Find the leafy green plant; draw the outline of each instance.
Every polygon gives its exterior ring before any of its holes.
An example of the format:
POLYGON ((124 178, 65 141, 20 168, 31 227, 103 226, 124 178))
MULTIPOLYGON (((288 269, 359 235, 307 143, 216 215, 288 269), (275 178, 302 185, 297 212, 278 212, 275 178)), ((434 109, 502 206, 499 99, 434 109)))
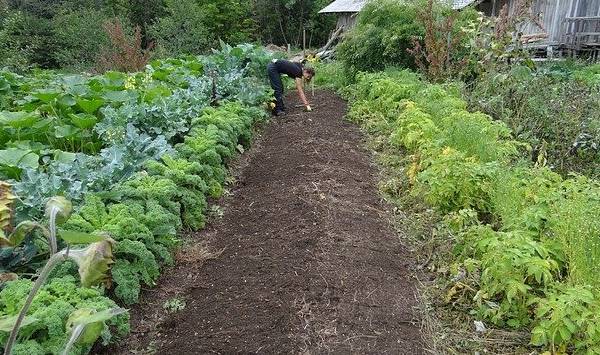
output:
POLYGON ((572 343, 576 352, 593 354, 600 351, 600 327, 599 310, 600 304, 597 293, 588 287, 583 286, 570 287, 564 286, 551 291, 544 297, 539 298, 536 313, 539 323, 533 328, 532 333, 531 344, 539 346, 547 346, 554 352, 564 352, 572 343))
MULTIPOLYGON (((27 316, 21 326, 19 334, 19 340, 13 348, 12 354, 36 353, 54 353, 59 354, 65 350, 69 339, 72 335, 67 325, 68 320, 77 310, 82 309, 101 313, 119 309, 116 303, 103 295, 101 290, 97 288, 82 288, 73 276, 64 276, 52 279, 43 286, 34 298, 27 316)), ((33 282, 24 278, 7 283, 0 293, 0 319, 9 319, 5 327, 0 327, 0 347, 4 346, 17 316, 33 286, 33 282)), ((129 331, 129 313, 122 313, 102 322, 101 335, 102 343, 106 344, 126 335, 129 331)), ((74 344, 73 352, 81 354, 89 352, 91 345, 77 340, 74 344)))
POLYGON ((470 106, 506 123, 518 139, 527 143, 533 148, 531 159, 535 161, 540 157, 546 158, 548 166, 564 174, 572 171, 594 176, 598 175, 597 167, 600 130, 598 114, 599 110, 599 94, 597 90, 591 90, 588 86, 570 78, 569 75, 561 75, 542 67, 536 70, 523 66, 515 66, 508 70, 494 71, 481 76, 467 94, 470 106), (538 90, 541 86, 547 90, 538 90))
POLYGON ((428 202, 446 212, 455 211, 466 208, 472 208, 479 211, 489 211, 488 193, 490 188, 490 179, 500 167, 495 163, 480 163, 475 158, 467 156, 463 153, 451 148, 446 148, 438 153, 439 155, 424 160, 422 164, 424 167, 422 172, 417 177, 420 188, 428 202))
POLYGON ((515 230, 508 232, 496 232, 487 226, 475 226, 466 229, 462 234, 459 249, 463 257, 471 257, 478 261, 481 271, 480 288, 474 298, 478 306, 478 314, 483 317, 489 319, 496 324, 505 324, 511 327, 519 328, 530 323, 530 308, 536 293, 549 287, 558 278, 561 264, 557 259, 553 244, 548 244, 536 240, 535 233, 515 230))
MULTIPOLYGON (((600 189, 597 181, 577 175, 564 178, 547 166, 544 154, 534 152, 535 162, 519 159, 521 154, 528 151, 529 146, 513 139, 508 126, 482 113, 470 113, 455 86, 426 84, 413 74, 391 71, 385 73, 361 74, 356 76, 356 83, 343 91, 352 102, 349 118, 361 124, 385 153, 395 174, 406 174, 409 178, 406 184, 419 199, 423 198, 441 214, 442 223, 433 232, 432 238, 443 238, 443 243, 451 244, 453 253, 438 271, 450 268, 454 277, 445 281, 448 286, 446 301, 455 305, 470 307, 472 316, 497 326, 532 331, 531 344, 547 348, 554 352, 595 353, 599 344, 597 295, 593 288, 598 285, 598 250, 600 189), (407 151, 413 155, 402 159, 396 156, 407 151)), ((388 194, 403 194, 406 189, 387 189, 388 194)))
POLYGON ((540 167, 533 169, 529 167, 518 166, 500 171, 494 176, 490 195, 491 208, 498 221, 498 225, 505 230, 518 229, 534 231, 541 234, 547 230, 547 224, 551 217, 551 207, 555 202, 557 190, 562 180, 560 176, 546 167, 540 167))
POLYGON ((168 300, 163 304, 163 309, 164 309, 169 313, 175 313, 185 309, 186 305, 186 304, 185 300, 176 297, 168 300))
POLYGON ((389 66, 398 66, 408 68, 415 68, 415 62, 413 56, 406 50, 412 47, 412 38, 424 36, 424 28, 417 18, 418 7, 424 2, 407 3, 390 0, 371 1, 363 8, 358 17, 356 27, 348 33, 346 37, 337 50, 337 55, 347 70, 353 73, 361 71, 375 71, 382 70, 389 66))
MULTIPOLYGON (((86 287, 106 281, 107 273, 112 262, 112 254, 113 240, 95 235, 64 231, 57 233, 57 223, 63 223, 70 217, 72 210, 71 204, 64 198, 57 197, 50 200, 46 206, 46 217, 50 220, 48 229, 39 224, 35 224, 37 228, 42 228, 48 236, 51 254, 46 264, 41 271, 18 315, 14 321, 14 325, 4 348, 4 354, 10 355, 20 327, 36 295, 48 278, 52 270, 60 263, 70 258, 77 263, 82 285, 86 287), (69 247, 57 252, 57 234, 68 243, 80 244, 91 243, 88 247, 81 249, 70 249, 69 247)), ((100 335, 98 331, 96 338, 100 335)), ((81 328, 80 333, 84 330, 81 328)))
POLYGON ((548 232, 556 238, 561 244, 568 262, 569 277, 574 284, 596 286, 600 284, 600 279, 598 275, 600 255, 600 222, 597 217, 600 212, 600 187, 598 182, 582 177, 564 180, 558 190, 559 198, 550 206, 548 214, 548 232))

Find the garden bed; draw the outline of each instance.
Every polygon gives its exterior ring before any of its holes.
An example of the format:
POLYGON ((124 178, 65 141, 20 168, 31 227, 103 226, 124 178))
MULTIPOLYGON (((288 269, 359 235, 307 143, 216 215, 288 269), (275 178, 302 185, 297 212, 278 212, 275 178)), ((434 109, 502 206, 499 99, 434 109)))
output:
MULTIPOLYGON (((110 281, 89 289, 80 287, 75 263, 67 262, 59 266, 34 300, 29 313, 32 321, 23 326, 12 354, 59 353, 68 341, 70 330, 65 326, 72 313, 81 308, 97 312, 117 306, 106 295, 125 305, 137 302, 142 285, 153 286, 163 266, 173 263, 171 252, 179 244, 178 231, 204 228, 208 199, 221 196, 227 177, 227 164, 237 154, 244 151, 251 141, 254 124, 267 118, 263 105, 269 99, 269 91, 262 80, 262 71, 271 56, 262 49, 245 44, 234 48, 224 45, 212 55, 152 62, 144 72, 129 74, 110 72, 100 76, 60 75, 44 72, 25 78, 3 71, 0 82, 2 91, 0 170, 4 179, 10 181, 17 196, 15 222, 32 219, 42 221, 44 205, 51 196, 61 195, 73 202, 75 213, 59 228, 85 235, 107 235, 115 241, 110 281)), ((6 238, 1 248, 2 274, 7 279, 18 279, 0 284, 0 317, 9 317, 18 313, 32 284, 31 278, 51 253, 43 235, 33 233, 18 243, 6 238)), ((122 314, 111 319, 99 328, 103 343, 107 344, 128 333, 128 314, 122 314)), ((74 348, 75 353, 87 353, 95 340, 81 338, 74 348)), ((0 345, 6 341, 9 333, 0 331, 0 345)))

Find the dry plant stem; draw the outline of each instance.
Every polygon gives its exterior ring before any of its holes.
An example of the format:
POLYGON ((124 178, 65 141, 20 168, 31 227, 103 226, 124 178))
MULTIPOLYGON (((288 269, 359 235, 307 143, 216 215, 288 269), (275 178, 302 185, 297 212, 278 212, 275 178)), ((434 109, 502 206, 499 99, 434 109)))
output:
POLYGON ((49 239, 49 243, 51 251, 51 255, 52 255, 56 254, 58 250, 56 234, 56 217, 59 211, 58 207, 54 206, 51 211, 49 225, 49 233, 50 231, 49 239))
POLYGON ((68 353, 82 333, 86 326, 85 324, 80 324, 75 327, 75 328, 72 333, 70 338, 62 354, 63 355, 68 355, 68 353))
POLYGON ((115 19, 105 23, 103 27, 109 38, 111 43, 110 47, 104 49, 98 61, 98 71, 117 70, 127 72, 134 72, 142 70, 149 61, 152 53, 153 45, 149 45, 147 49, 142 48, 142 32, 140 27, 136 26, 134 33, 132 38, 126 34, 119 19, 115 19))
POLYGON ((45 282, 52 271, 56 266, 68 258, 67 251, 62 251, 52 255, 42 270, 27 298, 23 306, 7 341, 5 348, 4 355, 10 355, 20 327, 22 322, 26 315, 27 311, 28 311, 35 296, 41 287, 45 282))
POLYGON ((408 50, 415 58, 415 62, 421 71, 427 75, 430 80, 435 81, 441 81, 445 78, 460 70, 466 63, 465 61, 453 61, 452 58, 453 49, 460 43, 461 38, 459 34, 453 37, 452 35, 455 24, 455 15, 451 15, 439 21, 435 18, 434 0, 429 0, 426 7, 418 14, 418 18, 423 24, 425 28, 425 34, 422 45, 418 38, 413 38, 413 48, 408 50))

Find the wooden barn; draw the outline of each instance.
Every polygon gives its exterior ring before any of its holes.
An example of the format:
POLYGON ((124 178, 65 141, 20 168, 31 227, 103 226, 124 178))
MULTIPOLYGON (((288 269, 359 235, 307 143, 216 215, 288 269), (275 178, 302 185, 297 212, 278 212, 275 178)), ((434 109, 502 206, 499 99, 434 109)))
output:
MULTIPOLYGON (((600 51, 600 0, 533 0, 531 10, 532 19, 525 21, 519 30, 528 46, 534 48, 544 48, 549 53, 563 53, 571 56, 579 54, 590 54, 594 59, 598 59, 598 55, 600 51)), ((475 0, 469 2, 479 10, 489 16, 499 16, 505 5, 510 13, 514 13, 516 5, 523 2, 518 0, 475 0)))
MULTIPOLYGON (((531 19, 522 24, 519 30, 527 46, 533 49, 540 49, 549 56, 558 54, 567 56, 586 55, 596 59, 600 59, 600 0, 532 0, 531 19)), ((338 14, 338 19, 336 35, 355 26, 357 15, 369 0, 336 0, 319 12, 325 14, 338 14)), ((473 6, 480 11, 489 16, 499 16, 505 5, 510 14, 514 13, 516 7, 524 2, 523 0, 448 0, 454 9, 460 10, 468 6, 473 6)))
POLYGON ((335 14, 338 16, 338 20, 336 30, 348 30, 352 28, 356 24, 356 20, 357 14, 361 11, 365 4, 369 0, 336 0, 318 12, 321 14, 335 14))

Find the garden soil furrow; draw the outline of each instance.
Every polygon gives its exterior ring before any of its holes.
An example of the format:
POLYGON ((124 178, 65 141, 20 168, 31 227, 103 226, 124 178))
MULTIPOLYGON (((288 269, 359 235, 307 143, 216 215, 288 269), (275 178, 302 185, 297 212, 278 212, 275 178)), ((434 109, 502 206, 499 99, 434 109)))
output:
MULTIPOLYGON (((318 91, 312 101, 316 109, 309 114, 293 108, 286 117, 276 119, 267 126, 253 148, 244 157, 237 172, 237 181, 223 204, 224 217, 190 238, 206 247, 185 247, 175 268, 168 270, 160 280, 158 288, 145 291, 140 305, 132 310, 133 335, 112 352, 129 353, 188 354, 211 353, 327 353, 418 354, 423 352, 412 271, 414 266, 411 255, 390 225, 388 207, 380 200, 377 189, 377 168, 371 163, 372 156, 364 147, 364 137, 357 127, 345 120, 346 103, 330 91, 318 91), (184 310, 168 313, 163 308, 164 302, 176 298, 186 301, 184 310)), ((295 95, 289 95, 288 104, 292 107, 298 103, 295 95)))

